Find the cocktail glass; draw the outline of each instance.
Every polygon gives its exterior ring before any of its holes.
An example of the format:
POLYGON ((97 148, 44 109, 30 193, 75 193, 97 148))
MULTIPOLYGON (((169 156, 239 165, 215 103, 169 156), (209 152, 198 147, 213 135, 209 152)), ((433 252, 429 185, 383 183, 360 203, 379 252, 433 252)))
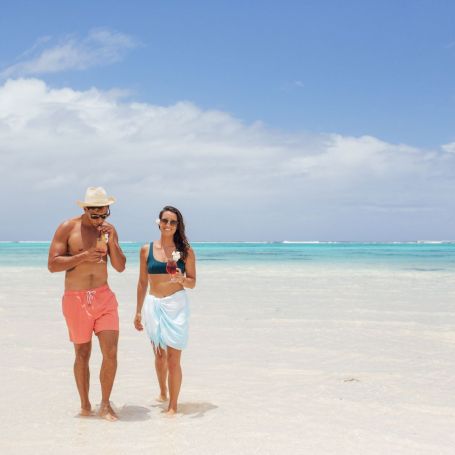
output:
POLYGON ((107 236, 104 232, 100 232, 97 238, 96 243, 96 248, 101 254, 102 252, 102 256, 98 262, 101 263, 105 262, 105 260, 103 260, 103 256, 106 256, 107 252, 107 236))
POLYGON ((170 281, 175 281, 175 277, 177 270, 177 263, 171 258, 170 260, 169 258, 166 264, 166 272, 171 275, 171 277, 170 281))

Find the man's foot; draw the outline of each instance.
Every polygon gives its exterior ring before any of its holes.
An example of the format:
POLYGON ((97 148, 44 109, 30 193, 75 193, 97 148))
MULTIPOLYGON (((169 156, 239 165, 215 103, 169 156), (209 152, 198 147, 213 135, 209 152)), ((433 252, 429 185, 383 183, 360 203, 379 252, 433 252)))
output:
POLYGON ((166 394, 160 394, 156 399, 157 402, 164 402, 168 401, 168 398, 166 394))
POLYGON ((101 403, 100 408, 98 414, 98 416, 106 420, 110 421, 114 421, 118 420, 118 416, 117 415, 111 406, 109 401, 109 403, 101 403))
POLYGON ((89 402, 89 404, 82 406, 79 414, 80 416, 85 417, 93 416, 94 414, 94 413, 91 408, 91 404, 89 402))

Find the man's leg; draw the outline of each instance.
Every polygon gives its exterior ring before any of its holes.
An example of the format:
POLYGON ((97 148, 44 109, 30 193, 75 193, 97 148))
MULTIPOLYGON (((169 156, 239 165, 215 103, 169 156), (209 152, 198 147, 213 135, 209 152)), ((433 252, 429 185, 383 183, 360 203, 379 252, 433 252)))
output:
POLYGON ((102 395, 102 399, 100 409, 100 416, 101 416, 108 420, 117 420, 118 418, 111 406, 109 401, 116 373, 117 365, 117 349, 119 333, 118 331, 110 330, 104 330, 97 333, 103 358, 100 374, 100 378, 102 395))
POLYGON ((80 415, 87 416, 91 414, 91 404, 89 400, 89 382, 90 378, 89 365, 89 361, 91 353, 91 349, 92 345, 91 342, 80 344, 74 344, 75 351, 74 374, 81 402, 81 410, 80 415))

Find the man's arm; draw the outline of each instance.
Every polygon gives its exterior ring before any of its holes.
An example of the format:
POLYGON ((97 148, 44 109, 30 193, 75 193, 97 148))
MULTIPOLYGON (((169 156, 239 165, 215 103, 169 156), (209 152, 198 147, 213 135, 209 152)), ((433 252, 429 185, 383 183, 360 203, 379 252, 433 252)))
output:
POLYGON ((49 271, 53 273, 56 272, 65 271, 75 267, 81 263, 86 261, 91 252, 85 251, 79 254, 72 256, 67 256, 67 251, 69 234, 71 230, 71 221, 66 221, 57 228, 49 249, 48 266, 49 271))
POLYGON ((109 253, 111 264, 116 271, 121 272, 125 270, 126 258, 122 251, 118 242, 118 237, 117 233, 115 229, 111 224, 107 230, 103 224, 102 230, 109 233, 109 238, 108 243, 109 253))

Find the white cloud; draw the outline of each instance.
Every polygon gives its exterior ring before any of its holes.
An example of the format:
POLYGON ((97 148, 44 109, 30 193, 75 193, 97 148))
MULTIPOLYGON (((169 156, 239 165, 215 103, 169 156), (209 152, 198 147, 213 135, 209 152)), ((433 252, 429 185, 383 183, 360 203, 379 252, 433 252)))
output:
POLYGON ((303 81, 298 79, 294 80, 292 80, 284 82, 280 87, 280 90, 284 92, 295 92, 295 91, 304 89, 306 87, 303 81))
POLYGON ((444 144, 442 147, 443 150, 449 153, 455 154, 455 142, 452 143, 444 144))
POLYGON ((100 66, 114 63, 122 59, 127 50, 137 47, 138 43, 135 39, 128 35, 106 29, 94 29, 84 38, 80 39, 74 36, 68 36, 51 46, 51 37, 41 37, 34 46, 19 57, 19 61, 0 72, 0 76, 4 79, 12 77, 53 73, 70 70, 83 70, 95 66, 100 66))
POLYGON ((198 239, 377 239, 449 238, 453 228, 449 215, 454 209, 451 195, 455 188, 455 157, 450 144, 438 150, 425 150, 405 145, 390 144, 370 136, 348 137, 336 134, 283 134, 268 129, 259 123, 247 125, 224 112, 204 110, 186 101, 170 106, 160 106, 124 101, 113 94, 95 90, 51 89, 43 81, 35 79, 19 79, 6 81, 0 88, 0 202, 7 219, 0 227, 0 239, 23 238, 49 238, 59 220, 79 211, 73 202, 82 196, 87 186, 102 185, 119 199, 113 211, 124 238, 143 239, 154 233, 153 221, 159 208, 165 204, 172 203, 182 208, 189 219, 190 232, 198 239))

